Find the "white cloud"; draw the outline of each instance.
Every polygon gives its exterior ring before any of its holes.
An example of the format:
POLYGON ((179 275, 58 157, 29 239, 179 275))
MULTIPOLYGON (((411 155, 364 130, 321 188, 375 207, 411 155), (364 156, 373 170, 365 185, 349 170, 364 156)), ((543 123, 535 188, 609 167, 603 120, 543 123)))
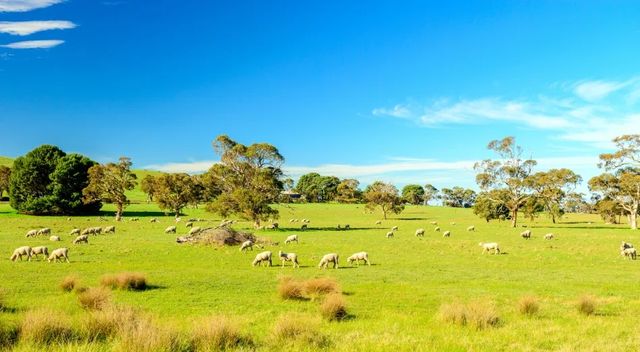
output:
POLYGON ((164 172, 173 173, 199 173, 207 171, 210 167, 218 161, 206 160, 204 161, 198 161, 190 162, 176 163, 154 164, 143 167, 143 169, 155 170, 164 172))
POLYGON ((64 43, 64 40, 36 40, 32 41, 24 41, 16 42, 0 46, 13 49, 43 49, 55 47, 64 43))
POLYGON ((373 115, 380 116, 384 116, 384 115, 396 117, 401 118, 408 118, 412 116, 412 113, 409 107, 399 104, 394 106, 394 107, 390 109, 384 108, 377 108, 372 111, 373 115))
POLYGON ((581 82, 575 85, 574 91, 577 96, 585 100, 590 101, 596 101, 604 98, 612 93, 621 89, 627 86, 633 82, 628 81, 624 82, 606 81, 596 80, 594 81, 587 81, 581 82))
POLYGON ((0 33, 5 33, 13 35, 25 36, 42 31, 51 30, 56 30, 71 29, 76 27, 76 25, 69 21, 33 21, 11 22, 4 22, 0 21, 0 33))
POLYGON ((35 9, 42 8, 57 4, 62 2, 64 0, 0 0, 0 12, 23 12, 30 11, 35 9))

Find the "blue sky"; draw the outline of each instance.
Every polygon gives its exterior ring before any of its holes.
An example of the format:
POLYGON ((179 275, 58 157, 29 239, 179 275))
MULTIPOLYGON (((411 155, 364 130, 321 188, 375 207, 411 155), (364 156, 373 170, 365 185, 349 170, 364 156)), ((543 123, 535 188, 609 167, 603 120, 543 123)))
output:
POLYGON ((196 172, 205 169, 216 159, 210 143, 218 134, 226 134, 243 143, 268 142, 277 146, 286 158, 286 171, 292 176, 311 171, 359 179, 365 184, 379 178, 400 185, 410 183, 475 187, 472 162, 493 156, 485 147, 490 140, 514 134, 527 153, 540 161, 539 170, 570 166, 587 179, 597 173, 597 154, 611 150, 610 139, 621 134, 640 133, 640 75, 637 68, 640 49, 640 4, 633 1, 316 1, 234 1, 0 0, 0 155, 18 156, 43 143, 57 144, 69 152, 80 152, 102 162, 129 155, 137 167, 196 172))

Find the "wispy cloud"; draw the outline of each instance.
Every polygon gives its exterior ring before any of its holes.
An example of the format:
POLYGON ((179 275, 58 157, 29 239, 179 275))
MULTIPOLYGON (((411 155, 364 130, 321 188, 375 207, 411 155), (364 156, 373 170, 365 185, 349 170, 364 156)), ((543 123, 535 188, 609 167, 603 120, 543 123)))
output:
POLYGON ((57 4, 62 2, 65 0, 0 0, 0 12, 23 12, 30 11, 35 9, 42 8, 57 4))
POLYGON ((32 21, 8 22, 0 21, 0 33, 5 33, 15 35, 24 36, 43 31, 50 30, 56 30, 71 29, 76 27, 76 25, 69 21, 58 21, 53 20, 49 21, 32 21))
POLYGON ((604 98, 612 93, 621 89, 627 86, 633 82, 631 81, 620 82, 614 81, 606 81, 597 80, 593 81, 578 82, 575 86, 575 94, 579 97, 585 100, 590 101, 596 101, 604 98))
POLYGON ((205 161, 183 162, 172 163, 156 164, 148 165, 143 167, 143 169, 155 170, 164 172, 173 173, 199 173, 204 172, 211 168, 211 166, 217 162, 213 160, 203 160, 205 161))
POLYGON ((55 47, 64 43, 64 40, 35 40, 31 41, 24 41, 16 42, 0 46, 13 49, 43 49, 55 47))

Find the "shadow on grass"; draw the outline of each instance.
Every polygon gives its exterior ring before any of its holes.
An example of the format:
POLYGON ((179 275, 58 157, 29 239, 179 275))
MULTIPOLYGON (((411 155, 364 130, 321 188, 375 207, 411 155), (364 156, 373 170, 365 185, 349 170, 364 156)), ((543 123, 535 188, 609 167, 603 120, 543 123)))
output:
POLYGON ((22 308, 8 307, 4 306, 6 307, 0 307, 0 312, 5 313, 14 314, 24 312, 28 311, 27 310, 26 308, 22 308))
POLYGON ((294 228, 290 227, 283 227, 276 230, 270 230, 276 232, 289 232, 296 231, 304 233, 304 232, 317 231, 338 232, 342 232, 370 230, 376 230, 385 229, 382 227, 350 227, 350 229, 345 229, 343 228, 339 229, 336 227, 309 227, 304 230, 298 227, 294 228))
POLYGON ((163 290, 169 288, 166 286, 151 284, 147 284, 145 289, 143 290, 137 290, 140 291, 146 291, 159 290, 163 290))
POLYGON ((529 228, 557 228, 578 229, 591 229, 595 230, 598 229, 619 230, 627 230, 630 229, 625 227, 621 227, 603 226, 604 225, 598 226, 563 226, 559 225, 543 226, 535 225, 537 226, 532 226, 529 228))

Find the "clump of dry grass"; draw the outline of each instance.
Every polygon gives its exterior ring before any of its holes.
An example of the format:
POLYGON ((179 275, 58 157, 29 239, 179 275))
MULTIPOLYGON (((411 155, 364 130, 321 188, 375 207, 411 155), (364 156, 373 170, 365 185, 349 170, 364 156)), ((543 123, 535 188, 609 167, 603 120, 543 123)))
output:
POLYGON ((145 275, 141 273, 123 272, 123 273, 104 275, 101 279, 101 285, 113 289, 129 290, 140 291, 147 289, 148 285, 145 275))
POLYGON ((71 319, 65 314, 59 311, 55 311, 50 309, 38 309, 29 311, 26 314, 20 328, 20 338, 27 342, 40 345, 65 344, 74 341, 77 337, 73 329, 71 319))
POLYGON ((537 297, 531 296, 523 296, 518 302, 518 310, 521 314, 531 316, 535 315, 539 310, 539 302, 537 297))
POLYGON ((340 293, 341 291, 340 286, 335 279, 331 278, 316 278, 314 279, 310 279, 304 282, 304 291, 306 295, 313 297, 324 295, 332 293, 340 293))
POLYGON ((589 315, 593 315, 595 312, 597 308, 597 303, 596 298, 590 295, 582 295, 578 300, 577 308, 580 313, 588 316, 589 315))
POLYGON ((8 349, 12 346, 17 343, 19 331, 18 326, 10 323, 5 320, 0 320, 0 350, 8 349))
POLYGON ((299 343, 314 349, 324 348, 331 344, 329 338, 320 332, 318 320, 296 314, 289 313, 279 317, 275 324, 271 334, 271 338, 274 344, 280 347, 285 344, 292 343, 299 343))
POLYGON ((459 302, 454 302, 441 305, 438 315, 440 320, 444 322, 464 326, 467 322, 467 307, 463 304, 459 302))
POLYGON ((90 288, 84 291, 77 294, 79 305, 85 309, 92 310, 100 310, 106 307, 110 304, 111 300, 111 295, 110 291, 104 288, 101 287, 97 288, 90 288))
POLYGON ((242 334, 238 324, 234 321, 224 316, 209 317, 195 326, 192 341, 192 346, 197 351, 218 351, 230 349, 236 349, 243 346, 252 346, 252 340, 247 336, 242 334))
POLYGON ((147 316, 141 316, 131 324, 120 329, 114 350, 125 352, 170 352, 184 350, 184 345, 179 333, 170 327, 157 324, 153 319, 147 316))
POLYGON ((0 288, 0 312, 1 312, 7 308, 6 301, 6 294, 5 290, 0 288))
POLYGON ((301 300, 305 299, 304 292, 304 283, 300 281, 294 279, 291 277, 288 276, 280 278, 277 288, 278 296, 283 299, 288 300, 301 300))
POLYGON ((139 314, 133 309, 128 307, 109 306, 101 310, 91 312, 81 320, 80 329, 83 337, 90 342, 99 341, 104 341, 116 337, 119 332, 135 326, 139 314))
POLYGON ((79 280, 77 276, 73 275, 69 275, 69 276, 64 277, 59 286, 64 292, 70 292, 74 290, 79 284, 79 280))
POLYGON ((480 301, 477 301, 466 304, 467 305, 458 302, 450 304, 442 304, 438 314, 441 321, 463 326, 470 326, 478 330, 486 329, 487 328, 497 326, 499 322, 499 317, 493 304, 489 302, 480 301))
POLYGON ((330 321, 335 320, 341 320, 347 317, 347 306, 346 301, 343 296, 339 293, 331 293, 326 295, 320 307, 321 315, 326 319, 330 321))

